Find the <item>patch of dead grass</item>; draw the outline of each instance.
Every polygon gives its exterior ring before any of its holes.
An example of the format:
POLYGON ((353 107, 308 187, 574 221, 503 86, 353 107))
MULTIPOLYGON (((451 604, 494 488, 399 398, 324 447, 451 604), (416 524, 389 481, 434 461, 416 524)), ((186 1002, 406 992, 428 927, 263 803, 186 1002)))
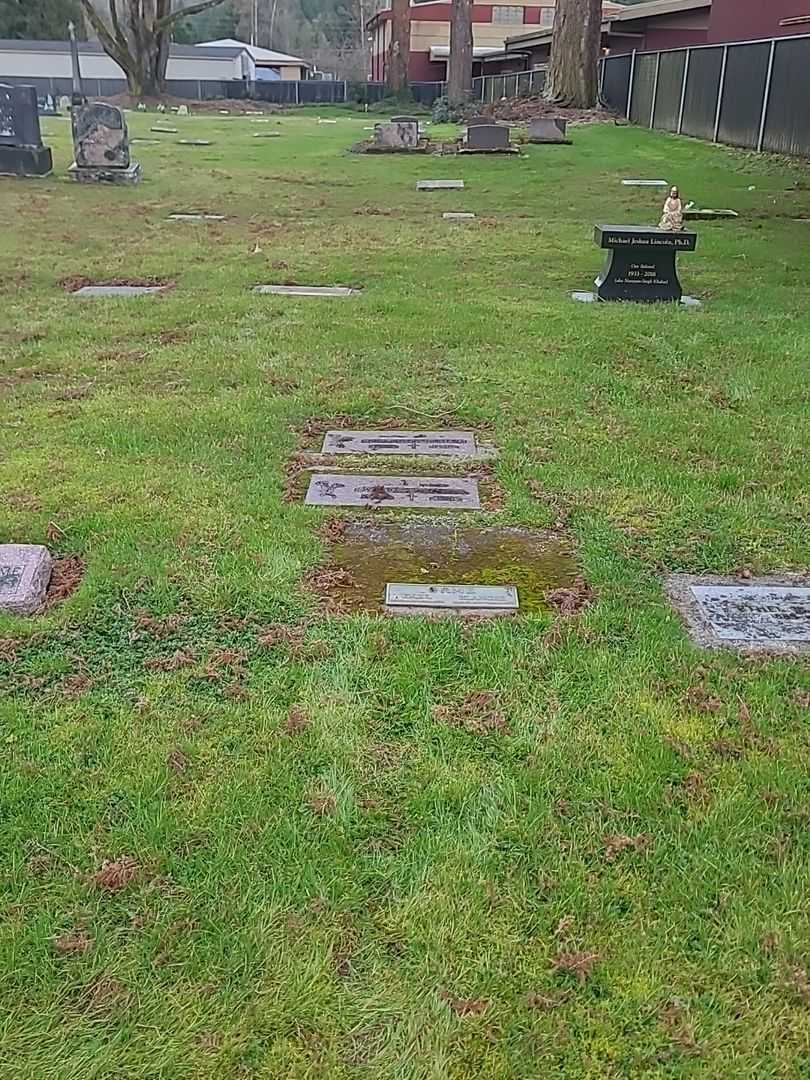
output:
POLYGON ((435 705, 432 710, 433 718, 440 722, 464 728, 471 733, 482 736, 507 732, 508 723, 499 705, 498 695, 493 691, 481 690, 468 693, 457 705, 435 705))

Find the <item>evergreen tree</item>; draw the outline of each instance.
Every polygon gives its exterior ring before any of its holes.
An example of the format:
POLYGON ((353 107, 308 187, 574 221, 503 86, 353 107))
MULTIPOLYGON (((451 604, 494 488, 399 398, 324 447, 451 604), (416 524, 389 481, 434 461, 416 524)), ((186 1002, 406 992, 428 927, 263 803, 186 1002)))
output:
POLYGON ((82 27, 82 21, 78 0, 0 0, 0 38, 10 39, 67 40, 67 23, 72 20, 77 26, 82 27))

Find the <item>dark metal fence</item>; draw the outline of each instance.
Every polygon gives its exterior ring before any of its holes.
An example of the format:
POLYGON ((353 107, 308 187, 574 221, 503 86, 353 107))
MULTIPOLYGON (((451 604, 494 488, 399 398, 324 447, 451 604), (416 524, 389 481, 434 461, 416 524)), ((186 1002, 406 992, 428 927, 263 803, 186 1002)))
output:
POLYGON ((499 75, 482 76, 473 80, 473 99, 483 102, 495 102, 503 98, 526 97, 541 94, 545 86, 546 74, 546 68, 542 67, 523 72, 499 75))
POLYGON ((606 103, 637 124, 751 149, 806 156, 810 154, 810 34, 777 39, 608 56, 600 61, 601 92, 606 103))

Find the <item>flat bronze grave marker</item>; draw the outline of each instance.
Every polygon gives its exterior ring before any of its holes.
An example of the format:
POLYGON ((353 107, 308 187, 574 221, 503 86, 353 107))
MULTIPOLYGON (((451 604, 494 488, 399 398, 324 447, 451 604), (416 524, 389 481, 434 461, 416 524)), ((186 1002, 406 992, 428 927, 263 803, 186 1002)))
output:
POLYGON ((477 449, 474 434, 468 431, 364 431, 343 430, 326 432, 321 453, 331 454, 424 455, 428 456, 445 455, 474 456, 477 449))
POLYGON ((347 474, 315 473, 311 478, 305 501, 306 505, 402 508, 449 508, 480 509, 480 502, 477 481, 468 478, 440 477, 375 476, 347 474))
POLYGON ((485 586, 448 584, 444 585, 413 583, 387 583, 386 588, 385 603, 389 607, 456 609, 472 609, 514 611, 518 610, 519 604, 517 590, 514 586, 485 586))

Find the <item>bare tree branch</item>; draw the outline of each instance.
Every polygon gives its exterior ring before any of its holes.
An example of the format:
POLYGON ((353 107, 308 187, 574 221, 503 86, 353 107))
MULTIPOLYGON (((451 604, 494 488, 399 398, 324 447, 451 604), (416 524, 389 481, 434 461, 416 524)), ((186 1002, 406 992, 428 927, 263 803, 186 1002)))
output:
POLYGON ((200 3, 194 4, 184 9, 180 9, 161 18, 155 21, 155 26, 156 31, 168 29, 180 18, 194 15, 202 12, 223 2, 223 0, 201 0, 200 3))
POLYGON ((97 34, 102 45, 106 52, 126 71, 128 63, 132 60, 125 41, 121 42, 110 31, 105 23, 95 10, 90 0, 80 0, 83 13, 97 34))

